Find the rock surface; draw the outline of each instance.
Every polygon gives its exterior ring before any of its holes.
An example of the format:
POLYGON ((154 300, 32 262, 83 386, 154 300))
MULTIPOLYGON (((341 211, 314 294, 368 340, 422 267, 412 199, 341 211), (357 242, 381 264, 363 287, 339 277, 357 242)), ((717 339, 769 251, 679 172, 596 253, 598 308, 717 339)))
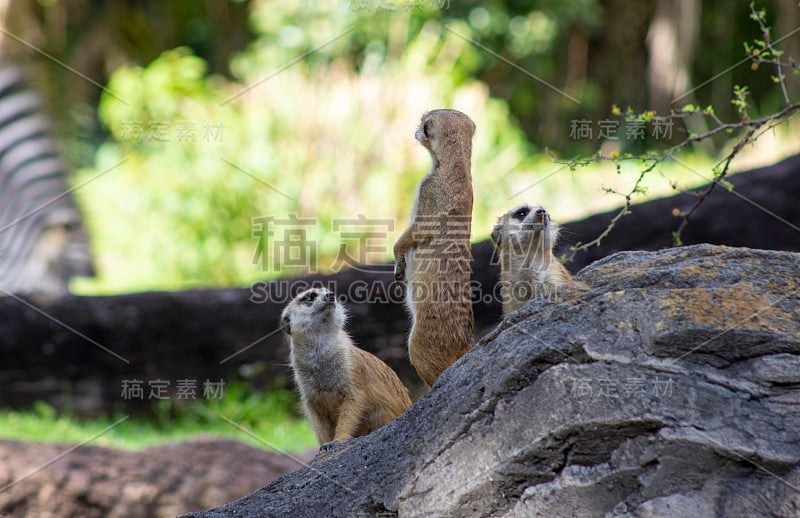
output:
POLYGON ((259 450, 235 441, 208 438, 149 448, 142 452, 132 452, 99 447, 0 441, 0 516, 28 517, 33 518, 78 516, 82 517, 141 518, 172 517, 189 509, 201 509, 221 504, 249 493, 263 484, 304 464, 308 456, 295 457, 259 450))
POLYGON ((546 516, 800 516, 800 254, 699 245, 657 252, 625 252, 606 258, 583 270, 578 278, 591 287, 585 291, 565 291, 559 302, 533 301, 507 319, 441 376, 435 386, 404 415, 370 435, 337 444, 304 467, 239 500, 210 511, 185 515, 197 518, 232 516, 546 516))

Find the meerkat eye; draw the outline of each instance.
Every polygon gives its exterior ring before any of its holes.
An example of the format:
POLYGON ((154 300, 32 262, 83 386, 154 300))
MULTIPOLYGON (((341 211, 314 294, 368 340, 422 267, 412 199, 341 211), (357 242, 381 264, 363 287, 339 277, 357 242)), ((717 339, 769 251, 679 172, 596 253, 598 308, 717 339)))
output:
POLYGON ((302 296, 301 299, 302 302, 310 303, 314 301, 317 297, 317 293, 314 291, 309 291, 302 296))
POLYGON ((513 215, 514 218, 520 220, 520 221, 524 219, 530 212, 530 208, 528 207, 522 207, 516 211, 513 215))
POLYGON ((431 134, 432 126, 431 128, 432 122, 431 120, 426 120, 423 124, 423 134, 424 134, 426 138, 430 139, 432 135, 431 134))

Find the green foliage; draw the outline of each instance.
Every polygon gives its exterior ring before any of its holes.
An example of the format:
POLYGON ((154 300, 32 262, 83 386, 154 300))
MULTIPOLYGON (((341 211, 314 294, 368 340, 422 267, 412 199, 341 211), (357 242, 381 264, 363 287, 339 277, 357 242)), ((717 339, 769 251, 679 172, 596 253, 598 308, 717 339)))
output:
MULTIPOLYGON (((513 75, 514 95, 508 102, 495 97, 505 86, 496 78, 486 84, 472 77, 493 73, 502 63, 473 44, 472 40, 504 49, 498 38, 516 38, 509 47, 531 72, 547 78, 553 63, 541 57, 562 44, 565 28, 575 23, 589 33, 603 18, 587 15, 599 9, 597 1, 586 0, 577 7, 562 2, 543 2, 535 9, 497 1, 475 6, 456 4, 446 11, 349 11, 347 3, 324 1, 316 4, 253 2, 250 23, 256 39, 230 62, 234 80, 208 74, 205 62, 184 47, 168 51, 145 67, 122 67, 114 73, 100 104, 100 119, 111 134, 97 152, 94 167, 80 172, 74 183, 86 184, 76 192, 86 213, 100 274, 98 280, 77 280, 72 287, 79 294, 248 284, 254 281, 304 273, 305 269, 263 268, 264 243, 254 236, 255 223, 265 217, 285 218, 291 215, 316 221, 307 238, 315 244, 312 264, 322 273, 333 272, 343 239, 334 227, 335 219, 360 217, 394 221, 393 229, 374 244, 378 251, 361 259, 372 263, 391 260, 391 245, 405 227, 416 187, 429 166, 429 157, 412 137, 421 112, 446 105, 467 112, 478 123, 473 152, 473 239, 487 236, 498 215, 522 200, 552 206, 556 218, 563 221, 615 206, 619 200, 597 196, 602 189, 631 196, 667 194, 679 184, 684 188, 704 181, 673 162, 661 163, 657 169, 667 181, 640 178, 631 165, 638 159, 649 168, 662 153, 652 141, 617 144, 594 153, 595 160, 560 161, 567 169, 550 159, 558 153, 537 154, 520 125, 522 97, 542 94, 527 76, 524 89, 513 75), (628 161, 624 168, 610 167, 602 161, 628 161)), ((613 106, 611 114, 622 122, 638 121, 651 127, 692 116, 721 123, 713 107, 692 103, 670 114, 613 106)), ((701 157, 683 156, 701 170, 711 162, 701 157)), ((699 141, 703 133, 691 131, 687 142, 699 141)), ((742 89, 738 110, 746 107, 742 89)))
MULTIPOLYGON (((242 384, 225 386, 224 398, 180 404, 176 401, 164 400, 156 410, 157 418, 129 417, 90 443, 95 445, 137 450, 171 441, 184 440, 202 434, 228 437, 243 441, 260 448, 282 451, 298 451, 315 446, 316 440, 310 426, 298 413, 298 401, 295 395, 286 389, 276 389, 266 392, 256 392, 242 384), (226 418, 249 432, 244 432, 228 422, 226 418)), ((120 415, 92 420, 74 418, 67 415, 58 415, 52 407, 42 402, 36 402, 30 411, 0 411, 0 438, 47 442, 82 442, 102 432, 125 416, 120 415)))
POLYGON ((735 96, 731 99, 731 103, 736 107, 737 111, 742 119, 748 119, 747 110, 748 105, 747 98, 750 92, 747 86, 734 85, 733 95, 735 96))
MULTIPOLYGON (((484 85, 450 74, 455 62, 475 50, 469 43, 430 20, 414 39, 402 42, 404 50, 398 59, 388 59, 386 48, 368 48, 359 72, 344 59, 299 61, 275 74, 268 64, 279 63, 284 53, 273 45, 256 46, 234 59, 233 68, 247 84, 205 75, 204 62, 184 48, 170 50, 146 67, 126 67, 115 72, 101 101, 100 116, 112 135, 98 150, 95 168, 81 172, 76 182, 90 182, 77 193, 84 205, 100 263, 101 279, 77 284, 79 291, 113 291, 233 285, 298 273, 290 270, 261 270, 252 262, 259 246, 252 233, 254 221, 262 217, 286 218, 290 214, 317 219, 310 239, 317 241, 319 271, 331 271, 341 241, 332 231, 333 219, 365 217, 397 220, 383 243, 384 250, 368 260, 389 260, 392 240, 404 229, 416 185, 429 166, 428 154, 412 138, 420 114, 433 107, 452 106, 471 114, 480 128, 474 151, 474 185, 477 193, 475 212, 478 228, 491 226, 510 191, 531 181, 529 171, 544 160, 529 156, 530 148, 503 102, 492 99, 484 85), (206 124, 224 126, 222 138, 206 138, 206 124), (195 139, 181 137, 180 128, 190 124, 198 126, 195 139)), ((457 28, 463 34, 470 34, 465 26, 457 28)), ((387 24, 404 16, 396 14, 387 24)))
MULTIPOLYGON (((560 127, 573 118, 603 119, 611 102, 630 104, 640 111, 646 107, 647 35, 654 26, 654 2, 637 2, 619 9, 613 3, 591 0, 521 2, 509 0, 470 2, 426 0, 324 0, 316 2, 253 0, 198 2, 191 0, 120 2, 73 1, 67 10, 58 2, 33 2, 35 8, 8 9, 6 29, 50 55, 77 68, 99 83, 106 83, 101 71, 125 63, 151 63, 163 50, 184 44, 205 60, 212 72, 242 79, 274 71, 300 56, 310 66, 344 60, 355 72, 370 68, 380 55, 392 60, 402 55, 408 42, 430 28, 429 23, 467 27, 465 34, 496 54, 472 48, 460 55, 446 72, 459 84, 472 79, 486 83, 494 97, 505 101, 529 140, 542 148, 555 148, 568 155, 592 152, 589 141, 571 139, 560 127), (230 62, 231 55, 243 49, 261 65, 249 70, 230 62), (579 106, 509 64, 505 59, 581 101, 579 106)), ((687 58, 688 74, 698 87, 688 100, 698 105, 715 105, 725 120, 735 114, 734 107, 727 106, 731 85, 748 81, 753 92, 754 112, 768 113, 781 100, 772 89, 773 73, 751 78, 747 66, 736 67, 705 85, 705 81, 741 59, 742 42, 752 38, 752 19, 766 26, 797 8, 790 3, 761 0, 757 12, 746 3, 720 0, 681 3, 699 8, 673 23, 676 35, 682 38, 696 25, 697 42, 683 53, 687 58)), ((49 95, 51 108, 61 115, 67 154, 83 165, 91 158, 99 135, 95 117, 96 89, 84 79, 42 57, 36 58, 29 47, 10 42, 6 50, 22 62, 40 60, 37 86, 49 95)), ((724 146, 724 139, 718 139, 715 150, 724 146)))

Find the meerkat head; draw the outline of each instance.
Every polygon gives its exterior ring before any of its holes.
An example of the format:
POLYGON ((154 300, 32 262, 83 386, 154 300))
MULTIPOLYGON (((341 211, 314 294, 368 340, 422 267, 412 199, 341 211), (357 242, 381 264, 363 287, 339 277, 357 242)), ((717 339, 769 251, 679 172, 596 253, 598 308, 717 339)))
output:
POLYGON ((334 293, 326 289, 314 288, 302 292, 293 299, 284 310, 281 317, 281 327, 285 333, 293 338, 313 334, 333 334, 342 329, 346 319, 346 312, 343 306, 338 303, 334 293))
POLYGON ((534 207, 524 204, 509 211, 498 219, 498 222, 494 228, 491 237, 496 249, 501 255, 501 260, 508 260, 517 263, 520 259, 525 260, 528 266, 536 259, 550 256, 558 236, 559 228, 557 224, 551 221, 549 214, 543 207, 534 207))
POLYGON ((460 142, 471 143, 476 127, 473 121, 465 114, 457 110, 445 109, 437 109, 425 113, 421 118, 420 124, 415 134, 416 139, 435 156, 438 147, 449 143, 460 142))

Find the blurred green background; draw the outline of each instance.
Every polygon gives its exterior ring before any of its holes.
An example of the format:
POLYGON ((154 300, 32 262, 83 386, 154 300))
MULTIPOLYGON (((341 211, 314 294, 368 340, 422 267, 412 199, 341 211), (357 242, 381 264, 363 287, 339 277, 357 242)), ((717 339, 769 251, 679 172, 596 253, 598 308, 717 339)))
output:
MULTIPOLYGON (((394 228, 369 260, 390 261, 392 242, 405 226, 416 186, 429 167, 429 156, 412 138, 419 116, 428 109, 451 106, 467 113, 477 122, 473 161, 475 202, 473 240, 485 239, 499 214, 524 201, 546 205, 560 222, 619 206, 622 200, 602 189, 628 190, 638 171, 638 164, 626 163, 620 172, 609 161, 575 171, 555 165, 545 152, 562 157, 663 148, 707 126, 698 116, 674 127, 671 138, 624 139, 624 126, 619 126, 618 141, 600 141, 598 122, 613 119, 612 106, 665 113, 690 103, 713 106, 722 120, 737 120, 730 101, 733 84, 751 86, 751 118, 776 110, 782 102, 768 70, 751 70, 749 62, 719 74, 745 57, 742 43, 761 36, 745 2, 655 0, 631 3, 613 0, 452 2, 424 1, 217 2, 175 1, 111 2, 81 0, 65 3, 41 0, 37 2, 10 2, 5 16, 10 31, 106 87, 101 89, 8 36, 2 45, 15 60, 29 62, 36 85, 47 92, 60 127, 65 152, 77 169, 72 180, 88 225, 99 276, 73 281, 72 290, 85 295, 196 287, 237 286, 295 272, 258 268, 259 242, 252 233, 257 218, 296 216, 317 219, 311 237, 317 244, 316 264, 321 272, 332 271, 341 240, 332 225, 335 218, 395 219, 394 228), (576 120, 590 121, 594 138, 573 138, 576 120)), ((646 199, 705 183, 713 161, 730 144, 722 137, 685 153, 681 160, 707 177, 668 161, 645 181, 646 199)), ((739 170, 798 150, 784 128, 766 136, 733 164, 739 170)), ((776 39, 799 25, 796 2, 764 2, 776 39)), ((799 46, 797 36, 782 43, 788 55, 799 46)), ((796 92, 797 77, 788 84, 796 92)))
MULTIPOLYGON (((709 121, 695 116, 674 127, 669 138, 655 138, 648 126, 644 139, 627 139, 620 124, 617 140, 599 139, 599 122, 623 119, 626 108, 665 114, 689 104, 712 107, 723 121, 738 120, 731 98, 734 85, 749 85, 751 118, 779 110, 782 99, 767 67, 752 69, 742 43, 762 37, 745 1, 701 0, 447 1, 443 0, 199 1, 12 0, 0 3, 3 26, 0 48, 12 61, 26 64, 34 86, 45 95, 58 127, 62 150, 75 170, 71 180, 88 229, 98 277, 72 280, 71 291, 84 295, 242 285, 300 272, 259 267, 263 245, 253 231, 262 218, 311 217, 319 272, 333 272, 343 235, 334 226, 336 219, 390 220, 394 226, 367 259, 373 262, 390 261, 393 241, 406 226, 416 186, 431 164, 427 153, 413 138, 420 115, 431 108, 452 107, 468 113, 478 125, 473 145, 474 241, 486 239, 498 216, 521 202, 543 204, 561 223, 619 206, 623 199, 606 191, 628 192, 639 173, 640 163, 601 161, 572 171, 551 159, 663 149, 707 128, 709 121), (575 121, 588 121, 592 138, 574 138, 575 121)), ((130 419, 102 437, 100 443, 136 449, 155 442, 206 433, 233 435, 264 446, 218 418, 223 414, 279 449, 300 449, 314 444, 313 434, 299 415, 295 396, 283 389, 261 393, 235 385, 221 403, 183 406, 169 402, 153 420, 130 419)), ((680 162, 666 161, 647 177, 637 202, 707 183, 714 163, 730 148, 732 135, 724 134, 681 153, 680 162)), ((0 436, 76 442, 103 430, 121 416, 84 422, 57 415, 44 403, 26 412, 0 413, 0 436)), ((800 150, 794 122, 766 134, 733 162, 736 170, 772 163, 800 150)), ((762 1, 776 41, 800 26, 800 11, 795 0, 762 1)), ((800 37, 796 34, 778 44, 790 56, 800 56, 800 37)), ((796 75, 786 83, 794 100, 799 89, 796 75)))

